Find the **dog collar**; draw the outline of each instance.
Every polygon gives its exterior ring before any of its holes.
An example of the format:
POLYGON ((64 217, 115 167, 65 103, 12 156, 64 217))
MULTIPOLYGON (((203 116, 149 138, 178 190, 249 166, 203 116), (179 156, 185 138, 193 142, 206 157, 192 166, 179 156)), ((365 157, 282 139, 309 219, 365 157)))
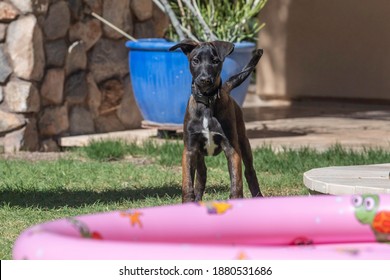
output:
POLYGON ((213 106, 216 100, 216 99, 220 97, 220 86, 213 95, 204 95, 195 90, 192 90, 192 94, 194 98, 197 103, 201 103, 209 107, 213 106))

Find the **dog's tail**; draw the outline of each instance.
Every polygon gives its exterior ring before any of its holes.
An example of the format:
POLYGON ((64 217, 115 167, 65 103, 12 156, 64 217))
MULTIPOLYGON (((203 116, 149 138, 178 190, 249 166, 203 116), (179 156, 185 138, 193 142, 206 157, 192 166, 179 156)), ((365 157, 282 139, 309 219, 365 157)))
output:
POLYGON ((258 49, 254 51, 253 50, 253 55, 249 63, 243 68, 241 72, 231 77, 222 85, 222 89, 228 92, 237 87, 243 82, 245 81, 250 74, 255 68, 258 62, 262 56, 263 55, 263 51, 262 49, 258 49))

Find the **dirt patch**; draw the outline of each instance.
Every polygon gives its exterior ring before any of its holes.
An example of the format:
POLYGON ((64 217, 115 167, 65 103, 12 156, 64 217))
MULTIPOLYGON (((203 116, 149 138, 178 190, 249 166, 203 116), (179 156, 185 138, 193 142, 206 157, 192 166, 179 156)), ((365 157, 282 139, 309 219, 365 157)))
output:
POLYGON ((73 154, 69 152, 19 152, 15 153, 0 154, 0 159, 13 160, 21 160, 34 161, 32 162, 39 161, 51 161, 70 158, 73 154))
POLYGON ((154 159, 145 157, 136 157, 132 156, 128 155, 130 156, 125 156, 125 158, 118 161, 126 162, 138 165, 144 165, 153 164, 155 162, 154 159))
MULTIPOLYGON (((66 152, 20 152, 9 154, 0 153, 0 159, 11 160, 22 160, 34 162, 41 161, 54 161, 62 159, 69 159, 81 161, 85 162, 90 160, 88 158, 76 153, 73 153, 68 151, 66 152)), ((124 158, 120 160, 116 160, 115 162, 124 162, 139 165, 146 165, 154 163, 154 159, 146 157, 141 157, 128 155, 124 157, 124 158)))

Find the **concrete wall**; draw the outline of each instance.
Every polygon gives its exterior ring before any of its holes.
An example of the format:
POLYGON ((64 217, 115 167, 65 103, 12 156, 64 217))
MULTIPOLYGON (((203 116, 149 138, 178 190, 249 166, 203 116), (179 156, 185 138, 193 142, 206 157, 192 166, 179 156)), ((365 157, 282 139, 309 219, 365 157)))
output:
POLYGON ((271 0, 267 4, 260 17, 262 21, 266 22, 266 27, 259 33, 259 46, 264 48, 265 54, 259 64, 257 75, 258 80, 257 93, 264 98, 284 98, 289 99, 303 97, 318 97, 364 99, 390 100, 390 22, 389 18, 390 4, 389 0, 375 0, 371 1, 359 0, 271 0))

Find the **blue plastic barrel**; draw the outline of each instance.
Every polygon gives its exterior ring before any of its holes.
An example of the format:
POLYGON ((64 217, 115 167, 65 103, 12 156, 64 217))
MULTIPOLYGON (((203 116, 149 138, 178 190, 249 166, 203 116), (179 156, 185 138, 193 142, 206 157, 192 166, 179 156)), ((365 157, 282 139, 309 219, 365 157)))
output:
MULTIPOLYGON (((187 103, 191 93, 191 82, 192 78, 189 69, 188 61, 185 55, 180 51, 168 52, 169 48, 176 44, 175 42, 169 42, 164 39, 141 39, 136 42, 129 41, 125 44, 129 49, 129 65, 131 82, 135 98, 138 106, 143 116, 144 120, 158 124, 182 124, 187 103)), ((221 76, 223 80, 239 72, 251 58, 251 54, 255 47, 254 43, 245 43, 236 43, 234 52, 226 58, 224 64, 221 76)), ((247 79, 241 86, 232 91, 232 95, 239 105, 242 106, 251 79, 247 79)))

